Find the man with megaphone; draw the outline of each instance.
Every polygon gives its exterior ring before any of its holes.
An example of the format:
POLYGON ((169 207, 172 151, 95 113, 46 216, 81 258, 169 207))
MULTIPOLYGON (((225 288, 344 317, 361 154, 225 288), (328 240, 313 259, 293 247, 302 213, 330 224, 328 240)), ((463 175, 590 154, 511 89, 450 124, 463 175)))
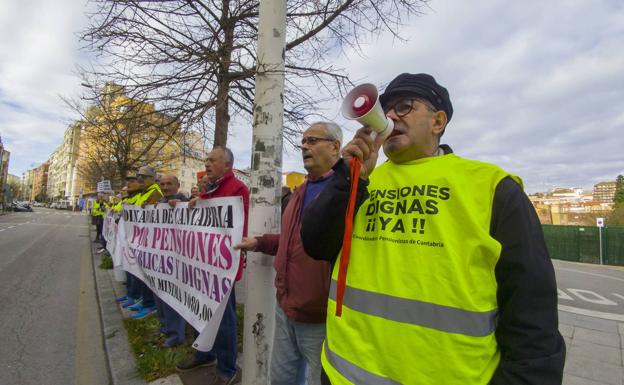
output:
POLYGON ((557 293, 554 272, 543 237, 541 226, 519 178, 494 165, 461 158, 439 142, 454 112, 448 92, 431 75, 404 73, 395 78, 378 98, 376 88, 358 87, 346 97, 342 114, 365 124, 342 150, 343 158, 333 167, 334 177, 316 199, 307 207, 303 216, 302 237, 305 250, 312 258, 325 259, 330 255, 334 264, 327 315, 327 333, 321 357, 324 384, 455 384, 468 385, 561 384, 566 346, 558 330, 557 293), (388 161, 376 167, 378 152, 382 145, 388 161))

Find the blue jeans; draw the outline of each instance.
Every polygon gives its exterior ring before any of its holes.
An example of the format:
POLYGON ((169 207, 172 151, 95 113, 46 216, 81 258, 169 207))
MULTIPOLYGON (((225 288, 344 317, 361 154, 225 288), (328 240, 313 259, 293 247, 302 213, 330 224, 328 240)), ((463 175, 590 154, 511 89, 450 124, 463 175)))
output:
POLYGON ((141 281, 138 278, 131 274, 127 272, 126 271, 127 285, 127 296, 135 300, 141 297, 141 293, 140 288, 137 283, 137 281, 141 281))
POLYGON ((175 343, 183 343, 185 340, 185 332, 186 322, 183 317, 178 314, 175 310, 164 301, 157 297, 154 298, 156 305, 158 314, 161 325, 161 331, 169 337, 171 337, 175 343))
POLYGON ((300 385, 305 384, 307 379, 307 385, 320 385, 321 369, 321 355, 322 345, 326 335, 326 323, 317 324, 297 322, 289 319, 279 305, 277 305, 275 315, 275 329, 270 368, 270 385, 300 385))
POLYGON ((217 359, 217 371, 220 376, 230 378, 236 374, 237 344, 237 326, 236 307, 235 292, 233 287, 221 321, 212 350, 208 352, 196 351, 195 355, 198 360, 205 361, 212 361, 217 359))

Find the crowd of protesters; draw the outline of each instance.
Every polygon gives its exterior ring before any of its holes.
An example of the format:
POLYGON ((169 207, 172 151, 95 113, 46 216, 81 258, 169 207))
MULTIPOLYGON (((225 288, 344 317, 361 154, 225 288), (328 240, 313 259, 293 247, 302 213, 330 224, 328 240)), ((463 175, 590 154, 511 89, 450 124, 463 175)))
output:
MULTIPOLYGON (((276 308, 269 376, 272 385, 365 384, 399 384, 552 385, 561 383, 566 347, 558 330, 556 282, 537 216, 523 191, 521 180, 494 165, 463 159, 439 141, 454 113, 449 94, 431 75, 405 73, 392 80, 379 99, 384 114, 395 126, 388 137, 373 136, 371 127, 363 126, 344 147, 340 126, 330 122, 313 123, 303 134, 300 148, 307 175, 305 183, 283 194, 281 234, 247 234, 249 189, 233 175, 234 156, 227 147, 215 147, 206 159, 206 174, 187 195, 181 194, 176 176, 163 174, 156 182, 156 171, 147 165, 128 178, 123 197, 109 206, 120 211, 122 202, 140 205, 187 202, 191 209, 198 200, 241 195, 245 211, 243 240, 233 247, 242 251, 237 281, 243 275, 243 252, 254 251, 274 255, 276 308), (389 160, 377 166, 378 151, 382 148, 389 160), (406 222, 423 225, 406 231, 406 222)), ((238 382, 235 295, 233 288, 211 352, 197 351, 176 365, 181 372, 203 366, 217 366, 215 384, 224 385, 238 382)), ((126 295, 117 301, 135 311, 134 318, 143 318, 156 310, 165 336, 164 349, 185 342, 185 321, 170 306, 156 298, 142 281, 128 274, 126 295)), ((98 198, 91 211, 101 240, 101 216, 106 200, 98 198)))

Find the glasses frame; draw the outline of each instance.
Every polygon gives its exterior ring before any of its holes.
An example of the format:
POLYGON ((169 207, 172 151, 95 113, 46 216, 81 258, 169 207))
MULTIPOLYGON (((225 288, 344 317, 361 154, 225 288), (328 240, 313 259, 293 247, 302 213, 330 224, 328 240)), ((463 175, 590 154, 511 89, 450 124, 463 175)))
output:
POLYGON ((415 107, 414 102, 418 102, 423 105, 431 112, 437 112, 434 106, 428 101, 424 99, 416 97, 409 98, 401 98, 390 107, 383 107, 384 115, 393 110, 396 115, 400 118, 404 117, 414 110, 415 107), (404 113, 400 113, 394 108, 398 105, 406 101, 409 101, 411 107, 404 113))
POLYGON ((316 145, 318 142, 323 141, 327 141, 332 142, 336 140, 337 139, 329 138, 318 137, 312 136, 308 136, 310 137, 304 137, 302 138, 300 147, 301 147, 307 143, 308 144, 312 146, 316 145))

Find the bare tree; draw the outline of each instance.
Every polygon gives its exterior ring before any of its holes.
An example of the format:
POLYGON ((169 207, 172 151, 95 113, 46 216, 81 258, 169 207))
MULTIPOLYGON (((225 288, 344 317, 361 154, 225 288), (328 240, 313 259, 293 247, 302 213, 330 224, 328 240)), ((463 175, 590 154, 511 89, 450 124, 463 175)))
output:
MULTIPOLYGON (((254 78, 256 71, 256 49, 259 0, 91 0, 95 10, 89 15, 93 23, 81 34, 87 48, 99 54, 106 64, 87 71, 93 75, 124 85, 133 98, 153 102, 162 111, 175 118, 186 128, 198 129, 206 135, 214 133, 214 145, 226 145, 231 115, 251 120, 254 95, 254 78)), ((351 84, 346 71, 331 64, 347 47, 358 51, 362 42, 387 30, 400 39, 399 28, 410 16, 418 14, 428 0, 292 0, 287 5, 286 88, 284 95, 285 113, 285 137, 292 143, 295 133, 322 114, 318 107, 323 95, 342 95, 351 84)))
POLYGON ((85 102, 65 99, 66 104, 82 117, 76 124, 81 126, 79 158, 77 160, 77 169, 88 185, 93 186, 102 179, 111 180, 114 189, 120 188, 127 175, 144 165, 165 161, 179 153, 171 153, 171 142, 176 144, 180 133, 179 123, 174 119, 154 109, 153 105, 127 97, 124 87, 109 83, 100 89, 89 85, 90 93, 85 102))

